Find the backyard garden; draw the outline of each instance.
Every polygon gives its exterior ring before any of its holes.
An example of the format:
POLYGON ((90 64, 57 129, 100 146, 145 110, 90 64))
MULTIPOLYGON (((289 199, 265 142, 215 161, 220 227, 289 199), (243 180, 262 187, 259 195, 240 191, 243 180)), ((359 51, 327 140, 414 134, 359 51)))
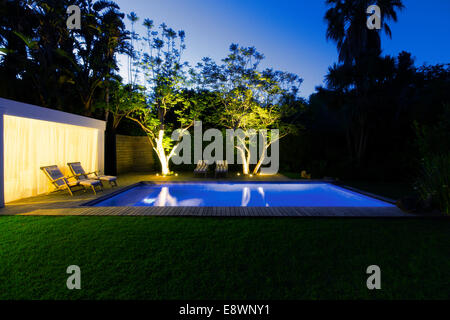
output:
MULTIPOLYGON (((391 33, 388 23, 397 21, 397 12, 405 8, 400 1, 389 1, 386 8, 389 13, 381 30, 368 30, 363 22, 351 18, 357 11, 331 0, 324 19, 328 26, 326 38, 337 44, 339 59, 325 75, 325 86, 319 86, 309 99, 301 97, 302 76, 264 66, 264 55, 255 48, 231 44, 219 64, 207 56, 195 65, 184 60, 187 36, 183 30, 176 31, 164 23, 141 17, 133 12, 125 15, 114 2, 77 2, 81 12, 81 29, 68 30, 65 19, 66 1, 51 3, 27 1, 2 3, 2 18, 0 40, 2 47, 0 96, 11 99, 99 119, 106 121, 105 174, 117 175, 116 134, 146 136, 157 160, 149 170, 169 175, 173 172, 192 171, 201 157, 194 155, 188 164, 174 164, 172 157, 179 156, 180 143, 171 139, 176 131, 179 139, 193 131, 195 121, 201 121, 204 129, 229 130, 242 130, 240 141, 234 151, 238 165, 231 165, 230 170, 239 171, 244 175, 259 174, 273 143, 279 143, 280 154, 279 171, 299 177, 304 170, 304 177, 319 179, 326 177, 347 181, 360 181, 366 184, 383 182, 407 187, 396 199, 402 199, 401 206, 410 211, 427 211, 440 210, 444 215, 449 213, 449 89, 449 64, 415 66, 413 53, 403 51, 396 56, 382 55, 381 32, 391 33), (376 46, 369 46, 351 33, 352 27, 360 29, 376 46), (260 150, 252 148, 253 130, 262 135, 260 150), (338 11, 355 26, 343 26, 336 17, 338 11), (126 76, 119 72, 118 57, 124 57, 126 76), (141 23, 145 31, 140 35, 136 30, 141 23), (348 51, 349 47, 358 47, 358 51, 348 51), (279 134, 271 134, 275 128, 279 134)), ((210 154, 224 152, 217 146, 210 154)))
MULTIPOLYGON (((390 24, 397 22, 397 13, 405 8, 401 0, 377 1, 385 15, 380 31, 366 28, 365 1, 326 1, 327 11, 322 13, 328 30, 322 38, 336 44, 339 60, 329 67, 324 82, 307 99, 302 94, 302 75, 269 67, 265 55, 254 47, 232 43, 219 61, 206 56, 196 63, 186 59, 188 34, 164 24, 164 17, 147 18, 134 12, 125 13, 113 1, 26 1, 0 1, 0 97, 71 114, 104 122, 104 136, 79 140, 78 152, 99 148, 104 156, 89 160, 89 167, 104 159, 104 172, 94 172, 96 181, 88 192, 61 192, 12 201, 0 209, 0 299, 148 299, 157 300, 180 299, 448 299, 450 221, 450 64, 416 65, 413 52, 402 51, 394 55, 383 54, 381 32, 391 36, 390 24), (174 184, 208 182, 223 193, 223 183, 265 183, 263 187, 251 191, 262 199, 261 217, 249 217, 257 211, 199 211, 186 217, 179 199, 161 188, 158 196, 144 196, 141 205, 179 206, 181 211, 161 211, 137 208, 116 211, 117 205, 98 205, 121 192, 137 193, 168 182, 174 184), (315 183, 327 182, 326 191, 373 202, 363 206, 360 212, 378 206, 397 215, 388 217, 360 216, 343 203, 341 211, 329 211, 337 217, 323 216, 314 204, 304 211, 270 210, 268 201, 271 183, 300 183, 314 187, 315 183), (383 272, 382 290, 366 290, 367 265, 380 265, 383 272), (80 266, 83 275, 82 290, 67 290, 65 269, 70 265, 80 266), (66 23, 66 8, 74 3, 81 9, 81 28, 70 30, 66 23), (130 161, 126 171, 121 166, 124 161, 130 161), (347 207, 350 216, 341 216, 347 207)), ((250 196, 244 192, 235 197, 239 207, 251 207, 250 196)), ((86 175, 79 163, 68 163, 74 178, 86 175)), ((58 190, 58 180, 66 178, 45 172, 58 190)))

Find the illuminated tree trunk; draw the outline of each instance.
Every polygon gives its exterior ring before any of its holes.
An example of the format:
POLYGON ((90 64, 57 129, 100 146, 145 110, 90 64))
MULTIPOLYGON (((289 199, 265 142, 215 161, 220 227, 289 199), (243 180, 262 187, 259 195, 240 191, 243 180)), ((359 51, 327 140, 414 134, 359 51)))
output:
POLYGON ((266 135, 262 141, 261 141, 263 144, 263 152, 262 152, 260 157, 253 171, 253 174, 257 174, 261 166, 264 161, 267 150, 270 145, 269 143, 268 145, 266 138, 267 138, 266 135))
POLYGON ((261 166, 264 161, 265 157, 265 154, 267 150, 267 147, 265 147, 264 151, 261 156, 256 165, 253 171, 253 174, 257 174, 261 166))
POLYGON ((262 151, 259 159, 253 171, 253 174, 257 174, 259 171, 267 155, 268 150, 273 144, 274 143, 279 141, 280 137, 278 133, 276 133, 274 137, 272 134, 268 140, 268 135, 262 135, 263 139, 259 141, 263 144, 262 149, 262 151))
POLYGON ((272 144, 274 142, 269 142, 271 143, 265 143, 263 147, 263 151, 253 171, 253 174, 257 174, 259 171, 266 157, 267 153, 267 152, 269 148, 272 144))
POLYGON ((156 146, 154 149, 156 152, 160 161, 161 167, 161 171, 162 175, 167 175, 170 173, 169 164, 170 157, 166 155, 163 145, 164 131, 160 129, 158 136, 158 137, 155 142, 156 142, 156 146))
POLYGON ((250 154, 246 155, 246 153, 245 149, 241 148, 238 148, 240 156, 241 156, 243 172, 244 175, 248 175, 250 171, 249 166, 250 154))

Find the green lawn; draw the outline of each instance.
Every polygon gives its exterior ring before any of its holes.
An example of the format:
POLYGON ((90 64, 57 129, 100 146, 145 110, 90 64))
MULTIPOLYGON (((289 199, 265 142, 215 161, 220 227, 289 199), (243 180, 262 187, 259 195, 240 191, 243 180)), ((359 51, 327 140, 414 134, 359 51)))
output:
POLYGON ((0 299, 245 299, 417 299, 448 299, 450 279, 450 258, 447 250, 450 239, 450 221, 418 219, 372 219, 208 218, 128 217, 15 217, 0 217, 0 299), (82 290, 70 291, 66 289, 66 267, 73 264, 80 265, 82 274, 82 290), (382 273, 382 290, 370 291, 366 288, 366 267, 373 264, 380 265, 382 273))

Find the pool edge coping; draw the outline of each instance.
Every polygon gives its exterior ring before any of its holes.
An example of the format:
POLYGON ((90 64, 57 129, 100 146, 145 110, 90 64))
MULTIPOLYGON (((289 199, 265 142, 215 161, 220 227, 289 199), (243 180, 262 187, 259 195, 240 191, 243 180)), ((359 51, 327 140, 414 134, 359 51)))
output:
MULTIPOLYGON (((361 190, 353 187, 348 186, 335 180, 298 180, 292 179, 292 180, 258 181, 257 180, 253 181, 220 181, 209 179, 205 180, 199 181, 141 181, 125 187, 119 189, 106 195, 104 195, 98 198, 79 205, 78 207, 92 207, 99 203, 111 198, 119 194, 127 191, 135 187, 142 185, 155 185, 167 183, 175 184, 188 183, 243 183, 241 182, 250 183, 267 183, 271 184, 280 183, 326 183, 331 184, 344 189, 351 191, 382 201, 386 202, 392 205, 404 213, 406 213, 396 206, 396 201, 392 199, 361 190)), ((216 207, 219 208, 229 208, 227 207, 216 207)), ((304 208, 299 206, 295 208, 304 208)))

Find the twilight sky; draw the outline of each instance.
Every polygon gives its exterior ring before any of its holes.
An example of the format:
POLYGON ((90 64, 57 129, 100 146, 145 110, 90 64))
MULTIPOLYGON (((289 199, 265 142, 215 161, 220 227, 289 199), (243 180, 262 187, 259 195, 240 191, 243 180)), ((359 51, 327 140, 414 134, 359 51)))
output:
MULTIPOLYGON (((139 17, 137 32, 144 34, 142 23, 145 18, 150 18, 158 25, 164 22, 175 30, 185 30, 187 47, 183 58, 193 66, 206 55, 218 62, 228 54, 228 48, 231 43, 237 43, 243 46, 254 46, 266 57, 262 66, 295 73, 304 79, 300 94, 307 99, 314 91, 315 87, 322 84, 328 67, 337 61, 337 52, 335 44, 326 40, 326 25, 323 18, 327 8, 324 0, 187 0, 116 0, 122 12, 129 13, 133 10, 139 17)), ((393 37, 389 39, 383 36, 382 46, 384 54, 396 55, 403 50, 411 52, 416 59, 416 65, 443 63, 450 63, 450 0, 404 0, 405 9, 401 12, 397 23, 390 22, 393 37)), ((120 59, 123 66, 121 74, 127 81, 126 60, 120 59)))

